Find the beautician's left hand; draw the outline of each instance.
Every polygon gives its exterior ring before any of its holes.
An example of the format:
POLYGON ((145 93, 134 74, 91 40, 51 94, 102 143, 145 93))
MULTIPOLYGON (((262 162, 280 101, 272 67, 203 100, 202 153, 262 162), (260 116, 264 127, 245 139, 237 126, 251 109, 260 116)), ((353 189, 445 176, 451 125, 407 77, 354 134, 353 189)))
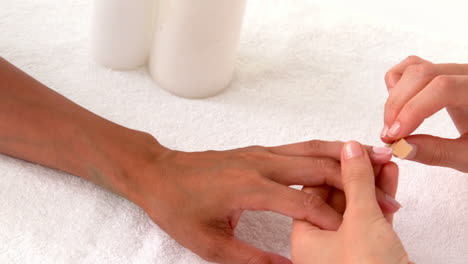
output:
MULTIPOLYGON (((350 142, 345 145, 342 154, 342 177, 345 195, 338 191, 328 193, 328 187, 306 188, 302 191, 321 196, 325 200, 340 213, 344 212, 343 221, 338 231, 325 231, 306 221, 294 220, 291 238, 291 253, 292 261, 296 264, 316 264, 329 263, 364 264, 368 263, 395 264, 408 264, 409 262, 407 254, 400 240, 392 227, 392 215, 384 215, 376 202, 374 174, 368 155, 364 148, 358 142, 350 142)), ((398 167, 393 162, 384 165, 376 180, 376 185, 389 195, 394 197, 397 189, 398 167)))
POLYGON ((385 77, 386 84, 389 91, 389 96, 385 105, 384 126, 381 137, 385 142, 390 143, 404 137, 415 149, 408 159, 426 164, 453 168, 463 172, 468 172, 468 64, 457 64, 453 63, 443 64, 436 64, 415 56, 410 56, 388 71, 385 77), (462 135, 456 139, 449 139, 441 138, 430 135, 409 135, 427 118, 445 108, 446 108, 454 124, 462 135))

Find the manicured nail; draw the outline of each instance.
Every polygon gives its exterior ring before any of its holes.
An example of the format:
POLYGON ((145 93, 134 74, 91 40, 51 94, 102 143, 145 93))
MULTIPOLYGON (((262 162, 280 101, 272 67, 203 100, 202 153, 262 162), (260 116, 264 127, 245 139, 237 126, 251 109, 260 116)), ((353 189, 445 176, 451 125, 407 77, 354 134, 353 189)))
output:
POLYGON ((398 209, 402 208, 402 205, 392 197, 390 195, 386 194, 385 193, 385 197, 388 203, 392 205, 394 207, 398 209))
POLYGON ((378 156, 383 155, 390 155, 392 153, 392 149, 388 147, 373 147, 372 150, 373 154, 380 155, 378 156))
POLYGON ((362 156, 363 154, 362 146, 359 143, 351 141, 351 142, 346 143, 344 149, 344 159, 347 160, 356 157, 362 156))
POLYGON ((400 131, 401 125, 399 121, 398 121, 394 123, 388 131, 388 136, 393 137, 397 137, 400 131))
POLYGON ((387 134, 389 128, 388 125, 385 125, 381 132, 381 138, 385 138, 385 137, 387 134))
POLYGON ((414 144, 408 144, 411 145, 412 149, 412 150, 405 159, 411 159, 415 158, 417 153, 418 147, 414 144))

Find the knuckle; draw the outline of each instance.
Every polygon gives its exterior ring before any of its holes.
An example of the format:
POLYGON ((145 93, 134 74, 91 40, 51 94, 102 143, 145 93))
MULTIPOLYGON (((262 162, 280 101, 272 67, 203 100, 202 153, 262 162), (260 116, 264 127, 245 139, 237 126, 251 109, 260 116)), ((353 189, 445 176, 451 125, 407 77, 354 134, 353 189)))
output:
POLYGON ((319 196, 315 194, 309 193, 305 193, 304 197, 303 198, 303 204, 304 208, 308 210, 321 208, 321 207, 325 205, 326 202, 319 196))
POLYGON ((321 169, 322 172, 323 170, 323 175, 325 179, 327 185, 332 186, 336 186, 338 180, 341 173, 341 167, 338 161, 331 159, 317 159, 316 162, 316 166, 321 169))
POLYGON ((309 140, 311 141, 307 141, 307 143, 305 145, 306 149, 306 153, 312 151, 317 151, 323 148, 323 141, 319 140, 309 140))
POLYGON ((421 63, 419 62, 423 61, 419 56, 413 55, 408 56, 405 60, 407 62, 411 64, 421 63))
POLYGON ((451 153, 447 150, 442 142, 442 141, 437 140, 432 147, 432 152, 429 157, 428 162, 429 165, 441 165, 445 163, 450 160, 451 160, 451 153))
POLYGON ((264 180, 260 173, 260 172, 257 171, 252 169, 242 168, 231 168, 233 169, 226 170, 225 173, 227 177, 227 181, 234 186, 241 187, 254 186, 258 188, 264 186, 264 180))
POLYGON ((272 203, 272 197, 266 194, 271 193, 271 187, 270 182, 264 179, 258 177, 250 180, 242 180, 241 185, 227 200, 235 209, 240 208, 246 210, 256 210, 265 211, 269 209, 272 203))
POLYGON ((419 77, 424 78, 433 77, 437 74, 435 74, 435 69, 433 65, 429 63, 425 63, 423 64, 411 65, 407 67, 407 70, 406 70, 410 75, 419 77))
POLYGON ((272 159, 273 157, 273 153, 266 151, 261 147, 250 147, 241 151, 237 152, 236 155, 237 159, 242 160, 248 162, 252 162, 256 163, 257 162, 268 161, 272 159))
POLYGON ((406 120, 403 122, 410 122, 409 119, 413 120, 416 119, 420 119, 421 117, 420 110, 417 104, 413 102, 408 102, 410 103, 406 104, 399 116, 399 119, 406 120))
POLYGON ((265 148, 263 146, 257 145, 253 145, 251 146, 250 146, 243 148, 243 150, 254 151, 263 151, 265 148))
POLYGON ((391 98, 386 102, 385 107, 385 122, 391 122, 397 115, 400 111, 403 106, 401 102, 394 98, 391 98))
POLYGON ((318 158, 314 161, 316 161, 316 167, 325 169, 329 169, 333 171, 337 168, 339 167, 338 161, 328 158, 318 158))
POLYGON ((393 75, 394 75, 394 71, 392 70, 388 71, 387 71, 384 77, 384 79, 388 84, 391 80, 393 75))
POLYGON ((432 84, 433 84, 435 89, 439 90, 443 90, 440 92, 443 92, 448 89, 452 88, 455 84, 455 80, 452 76, 444 75, 439 75, 433 79, 432 84))

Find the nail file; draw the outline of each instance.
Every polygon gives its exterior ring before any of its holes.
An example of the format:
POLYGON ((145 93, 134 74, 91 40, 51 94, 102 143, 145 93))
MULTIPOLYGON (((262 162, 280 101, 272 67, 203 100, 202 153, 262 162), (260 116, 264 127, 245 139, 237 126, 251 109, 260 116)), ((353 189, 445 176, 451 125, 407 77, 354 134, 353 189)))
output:
POLYGON ((411 152, 413 151, 413 147, 404 139, 400 139, 400 140, 390 145, 391 150, 392 148, 392 153, 399 158, 404 159, 406 159, 411 152))

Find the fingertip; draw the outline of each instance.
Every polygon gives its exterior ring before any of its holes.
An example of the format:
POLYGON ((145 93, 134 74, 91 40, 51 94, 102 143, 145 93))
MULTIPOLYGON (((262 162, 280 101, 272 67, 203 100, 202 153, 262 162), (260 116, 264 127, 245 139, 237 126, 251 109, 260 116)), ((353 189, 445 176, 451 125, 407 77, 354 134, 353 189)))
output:
POLYGON ((342 152, 342 158, 344 161, 363 156, 365 151, 360 143, 355 141, 350 141, 345 143, 342 152))
POLYGON ((389 162, 383 166, 380 174, 377 180, 377 185, 382 191, 388 195, 393 198, 395 198, 396 193, 398 185, 399 169, 398 165, 397 164, 393 162, 389 162))
POLYGON ((378 198, 382 211, 385 215, 392 214, 396 213, 402 206, 399 202, 395 200, 398 184, 398 171, 399 169, 396 163, 390 162, 383 166, 380 175, 378 176, 376 185, 380 190, 378 194, 378 198))
POLYGON ((385 75, 385 82, 387 87, 387 91, 391 92, 390 91, 397 83, 401 77, 403 75, 390 71, 385 75))
POLYGON ((398 165, 394 162, 390 161, 391 162, 386 163, 383 168, 383 173, 386 173, 392 175, 396 175, 396 177, 398 177, 399 169, 398 165))
POLYGON ((345 144, 343 151, 342 170, 342 177, 344 189, 346 197, 347 208, 358 207, 366 207, 370 209, 378 208, 376 198, 375 191, 374 170, 366 151, 360 144, 354 141, 352 141, 345 144))
POLYGON ((393 144, 391 143, 395 142, 395 140, 387 136, 383 137, 381 137, 382 142, 384 142, 386 144, 393 144))
POLYGON ((368 152, 372 162, 375 165, 379 165, 388 163, 391 160, 392 156, 392 149, 388 147, 378 147, 374 146, 374 147, 369 148, 368 152))

